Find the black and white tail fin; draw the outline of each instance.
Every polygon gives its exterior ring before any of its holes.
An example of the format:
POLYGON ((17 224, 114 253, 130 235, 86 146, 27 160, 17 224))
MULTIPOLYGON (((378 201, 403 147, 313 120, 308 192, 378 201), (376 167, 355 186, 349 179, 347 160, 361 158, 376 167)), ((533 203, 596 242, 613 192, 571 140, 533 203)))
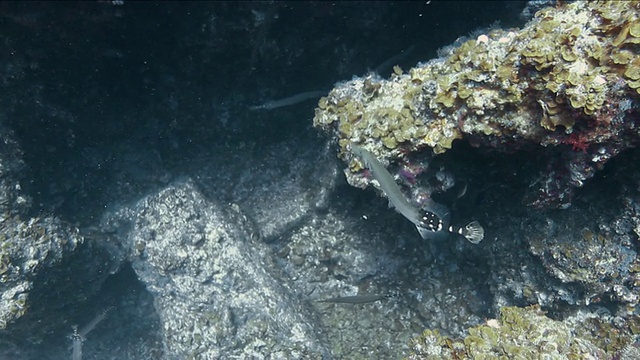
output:
POLYGON ((448 231, 462 236, 466 238, 470 243, 477 244, 484 239, 484 230, 478 221, 472 221, 463 228, 459 228, 452 226, 448 227, 448 231))
POLYGON ((472 221, 464 227, 449 226, 445 230, 440 222, 438 226, 421 227, 423 226, 415 226, 423 239, 432 239, 441 238, 444 234, 451 233, 462 236, 472 243, 477 244, 483 240, 484 236, 484 230, 478 221, 472 221))

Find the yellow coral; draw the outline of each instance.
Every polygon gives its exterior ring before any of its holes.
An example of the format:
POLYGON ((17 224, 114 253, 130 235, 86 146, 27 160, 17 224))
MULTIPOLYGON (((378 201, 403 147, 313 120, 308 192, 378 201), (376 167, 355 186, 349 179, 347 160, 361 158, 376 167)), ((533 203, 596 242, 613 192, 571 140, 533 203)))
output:
POLYGON ((389 81, 372 76, 353 80, 338 87, 319 101, 314 118, 315 125, 334 132, 340 140, 341 147, 352 139, 371 139, 373 146, 388 159, 403 144, 411 144, 412 149, 429 145, 437 154, 451 148, 453 140, 472 133, 487 136, 517 136, 532 139, 561 127, 569 131, 580 118, 575 116, 576 109, 583 112, 585 119, 601 111, 621 79, 640 95, 640 51, 636 44, 640 43, 640 2, 622 1, 597 1, 593 2, 575 2, 554 8, 542 9, 523 30, 495 30, 462 44, 444 60, 420 65, 407 71, 396 70, 389 81), (537 100, 543 100, 547 107, 541 115, 537 100))

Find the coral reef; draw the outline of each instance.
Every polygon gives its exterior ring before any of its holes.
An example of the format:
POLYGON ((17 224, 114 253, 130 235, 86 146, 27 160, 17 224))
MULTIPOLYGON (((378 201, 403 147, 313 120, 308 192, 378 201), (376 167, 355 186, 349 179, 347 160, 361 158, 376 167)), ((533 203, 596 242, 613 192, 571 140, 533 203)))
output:
MULTIPOLYGON (((541 207, 566 207, 570 205, 574 188, 579 187, 610 159, 623 150, 635 146, 638 139, 637 114, 640 85, 640 53, 637 46, 640 41, 640 4, 636 2, 578 2, 541 10, 522 30, 493 30, 461 44, 444 50, 444 57, 420 64, 406 72, 396 66, 390 80, 384 80, 372 74, 340 84, 318 102, 313 124, 337 136, 341 150, 340 156, 346 159, 346 144, 353 142, 361 144, 383 161, 395 162, 428 146, 436 155, 448 151, 456 139, 467 139, 470 143, 509 152, 531 145, 558 148, 562 160, 553 162, 541 176, 529 204, 541 207)), ((352 173, 361 170, 361 165, 352 162, 347 175, 350 183, 361 185, 362 179, 352 173)))
POLYGON ((88 326, 78 327, 75 350, 95 359, 252 358, 357 359, 414 357, 564 358, 563 350, 577 358, 638 359, 640 271, 637 254, 640 225, 640 149, 618 152, 636 143, 637 87, 633 88, 637 9, 635 3, 563 3, 532 1, 557 7, 543 10, 524 29, 482 30, 439 52, 441 58, 411 69, 395 66, 389 80, 371 74, 342 84, 321 100, 315 123, 338 137, 334 142, 319 138, 304 120, 311 109, 285 96, 325 87, 414 45, 416 50, 402 65, 423 57, 444 40, 439 34, 468 33, 484 11, 503 19, 517 18, 522 2, 468 2, 467 15, 456 11, 460 3, 435 2, 313 3, 169 4, 111 6, 111 2, 81 2, 75 5, 0 3, 4 57, 0 60, 0 134, 4 135, 0 153, 0 359, 57 359, 70 357, 74 324, 95 324, 104 309, 113 309, 87 337, 88 326), (362 163, 344 152, 346 143, 357 143, 375 154, 394 175, 404 194, 419 205, 431 196, 449 207, 455 224, 475 216, 487 227, 487 240, 477 245, 451 239, 422 240, 412 225, 369 193, 345 187, 334 153, 338 141, 343 147, 340 156, 349 162, 349 182, 364 188, 371 180, 362 163), (528 187, 534 188, 525 201, 536 206, 571 207, 562 211, 532 211, 521 203, 528 187), (247 111, 253 103, 274 111, 247 111), (380 299, 352 305, 353 299, 380 299), (431 330, 408 346, 425 328, 431 330), (587 53, 601 51, 598 60, 587 53))
MULTIPOLYGON (((370 151, 404 182, 413 201, 439 190, 430 177, 430 163, 452 148, 454 140, 461 139, 485 153, 526 153, 547 163, 528 176, 529 190, 522 198, 527 205, 542 208, 568 208, 575 202, 574 193, 611 159, 638 144, 638 114, 640 94, 640 4, 636 2, 597 1, 565 3, 540 10, 522 29, 495 29, 442 50, 440 57, 405 71, 396 66, 389 80, 372 74, 338 84, 327 96, 320 99, 313 124, 331 134, 340 147, 338 156, 349 164, 345 172, 350 185, 366 187, 373 180, 360 162, 348 153, 348 144, 356 143, 370 151)), ((430 329, 412 343, 413 359, 450 358, 586 358, 622 357, 636 350, 639 271, 637 251, 637 202, 623 195, 623 210, 613 208, 614 194, 603 208, 596 208, 583 200, 578 209, 531 221, 513 234, 528 244, 521 268, 513 267, 516 262, 511 257, 503 270, 497 264, 492 270, 496 310, 500 308, 501 318, 471 329, 462 341, 445 337, 430 329), (547 318, 539 307, 521 308, 503 307, 518 304, 538 304, 560 316, 571 306, 595 308, 601 302, 610 305, 615 316, 575 314, 561 321, 547 318), (594 211, 588 218, 581 212, 594 211)))
POLYGON ((580 313, 563 321, 551 320, 537 305, 525 308, 511 307, 501 307, 499 319, 490 319, 483 324, 469 329, 469 334, 463 339, 452 339, 442 335, 437 331, 427 330, 421 335, 413 339, 410 344, 412 353, 407 359, 495 359, 499 358, 520 359, 544 358, 549 359, 595 359, 608 358, 608 355, 620 356, 634 349, 634 344, 638 331, 636 318, 633 326, 620 327, 598 320, 597 315, 589 313, 580 313))

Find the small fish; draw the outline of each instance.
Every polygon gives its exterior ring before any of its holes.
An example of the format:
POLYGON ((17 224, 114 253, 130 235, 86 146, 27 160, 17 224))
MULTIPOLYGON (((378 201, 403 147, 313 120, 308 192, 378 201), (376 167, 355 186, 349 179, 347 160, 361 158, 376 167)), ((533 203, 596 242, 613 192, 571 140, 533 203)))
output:
POLYGON ((364 295, 347 296, 341 297, 337 297, 321 300, 316 300, 319 302, 331 303, 352 304, 360 304, 371 303, 377 301, 386 299, 391 297, 391 295, 379 294, 362 294, 364 295))
POLYGON ((310 91, 297 94, 283 99, 275 100, 268 101, 262 104, 248 107, 251 110, 270 110, 278 108, 283 107, 294 105, 301 102, 312 99, 316 99, 326 93, 325 91, 310 91))
POLYGON ((374 71, 375 73, 380 74, 384 71, 401 61, 413 52, 415 48, 415 44, 406 49, 401 52, 402 53, 397 54, 386 60, 375 68, 374 71))
POLYGON ((478 221, 473 221, 462 228, 449 226, 450 216, 449 210, 443 205, 437 203, 431 199, 427 199, 422 208, 419 208, 411 204, 404 196, 401 190, 393 177, 384 166, 374 155, 365 149, 355 144, 351 143, 349 147, 352 152, 361 159, 378 183, 380 189, 384 192, 388 199, 391 206, 398 212, 414 224, 423 239, 432 238, 440 232, 445 231, 463 236, 471 243, 476 244, 480 242, 484 236, 484 230, 478 221))

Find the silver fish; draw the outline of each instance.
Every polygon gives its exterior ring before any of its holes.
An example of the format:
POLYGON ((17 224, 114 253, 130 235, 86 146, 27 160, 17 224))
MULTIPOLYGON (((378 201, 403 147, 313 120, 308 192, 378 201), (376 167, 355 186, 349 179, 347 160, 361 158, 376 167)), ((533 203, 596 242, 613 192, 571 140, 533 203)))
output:
POLYGON ((347 304, 364 304, 386 299, 391 297, 391 295, 377 294, 362 294, 364 295, 346 296, 330 298, 322 300, 318 300, 318 302, 338 303, 347 304))
POLYGON ((289 106, 294 105, 301 102, 312 99, 316 99, 323 95, 327 93, 326 91, 310 91, 301 93, 281 99, 268 101, 262 104, 248 107, 251 110, 272 110, 277 108, 289 106))
POLYGON ((360 158, 364 164, 369 170, 377 181, 381 190, 385 193, 391 206, 398 212, 414 224, 423 239, 432 238, 443 231, 460 235, 464 237, 471 243, 476 244, 480 242, 484 236, 484 229, 477 221, 473 221, 462 228, 449 225, 450 217, 449 210, 443 205, 437 203, 431 199, 428 199, 421 209, 416 207, 407 200, 393 177, 382 164, 377 159, 373 154, 358 145, 351 143, 349 146, 351 152, 360 158))

